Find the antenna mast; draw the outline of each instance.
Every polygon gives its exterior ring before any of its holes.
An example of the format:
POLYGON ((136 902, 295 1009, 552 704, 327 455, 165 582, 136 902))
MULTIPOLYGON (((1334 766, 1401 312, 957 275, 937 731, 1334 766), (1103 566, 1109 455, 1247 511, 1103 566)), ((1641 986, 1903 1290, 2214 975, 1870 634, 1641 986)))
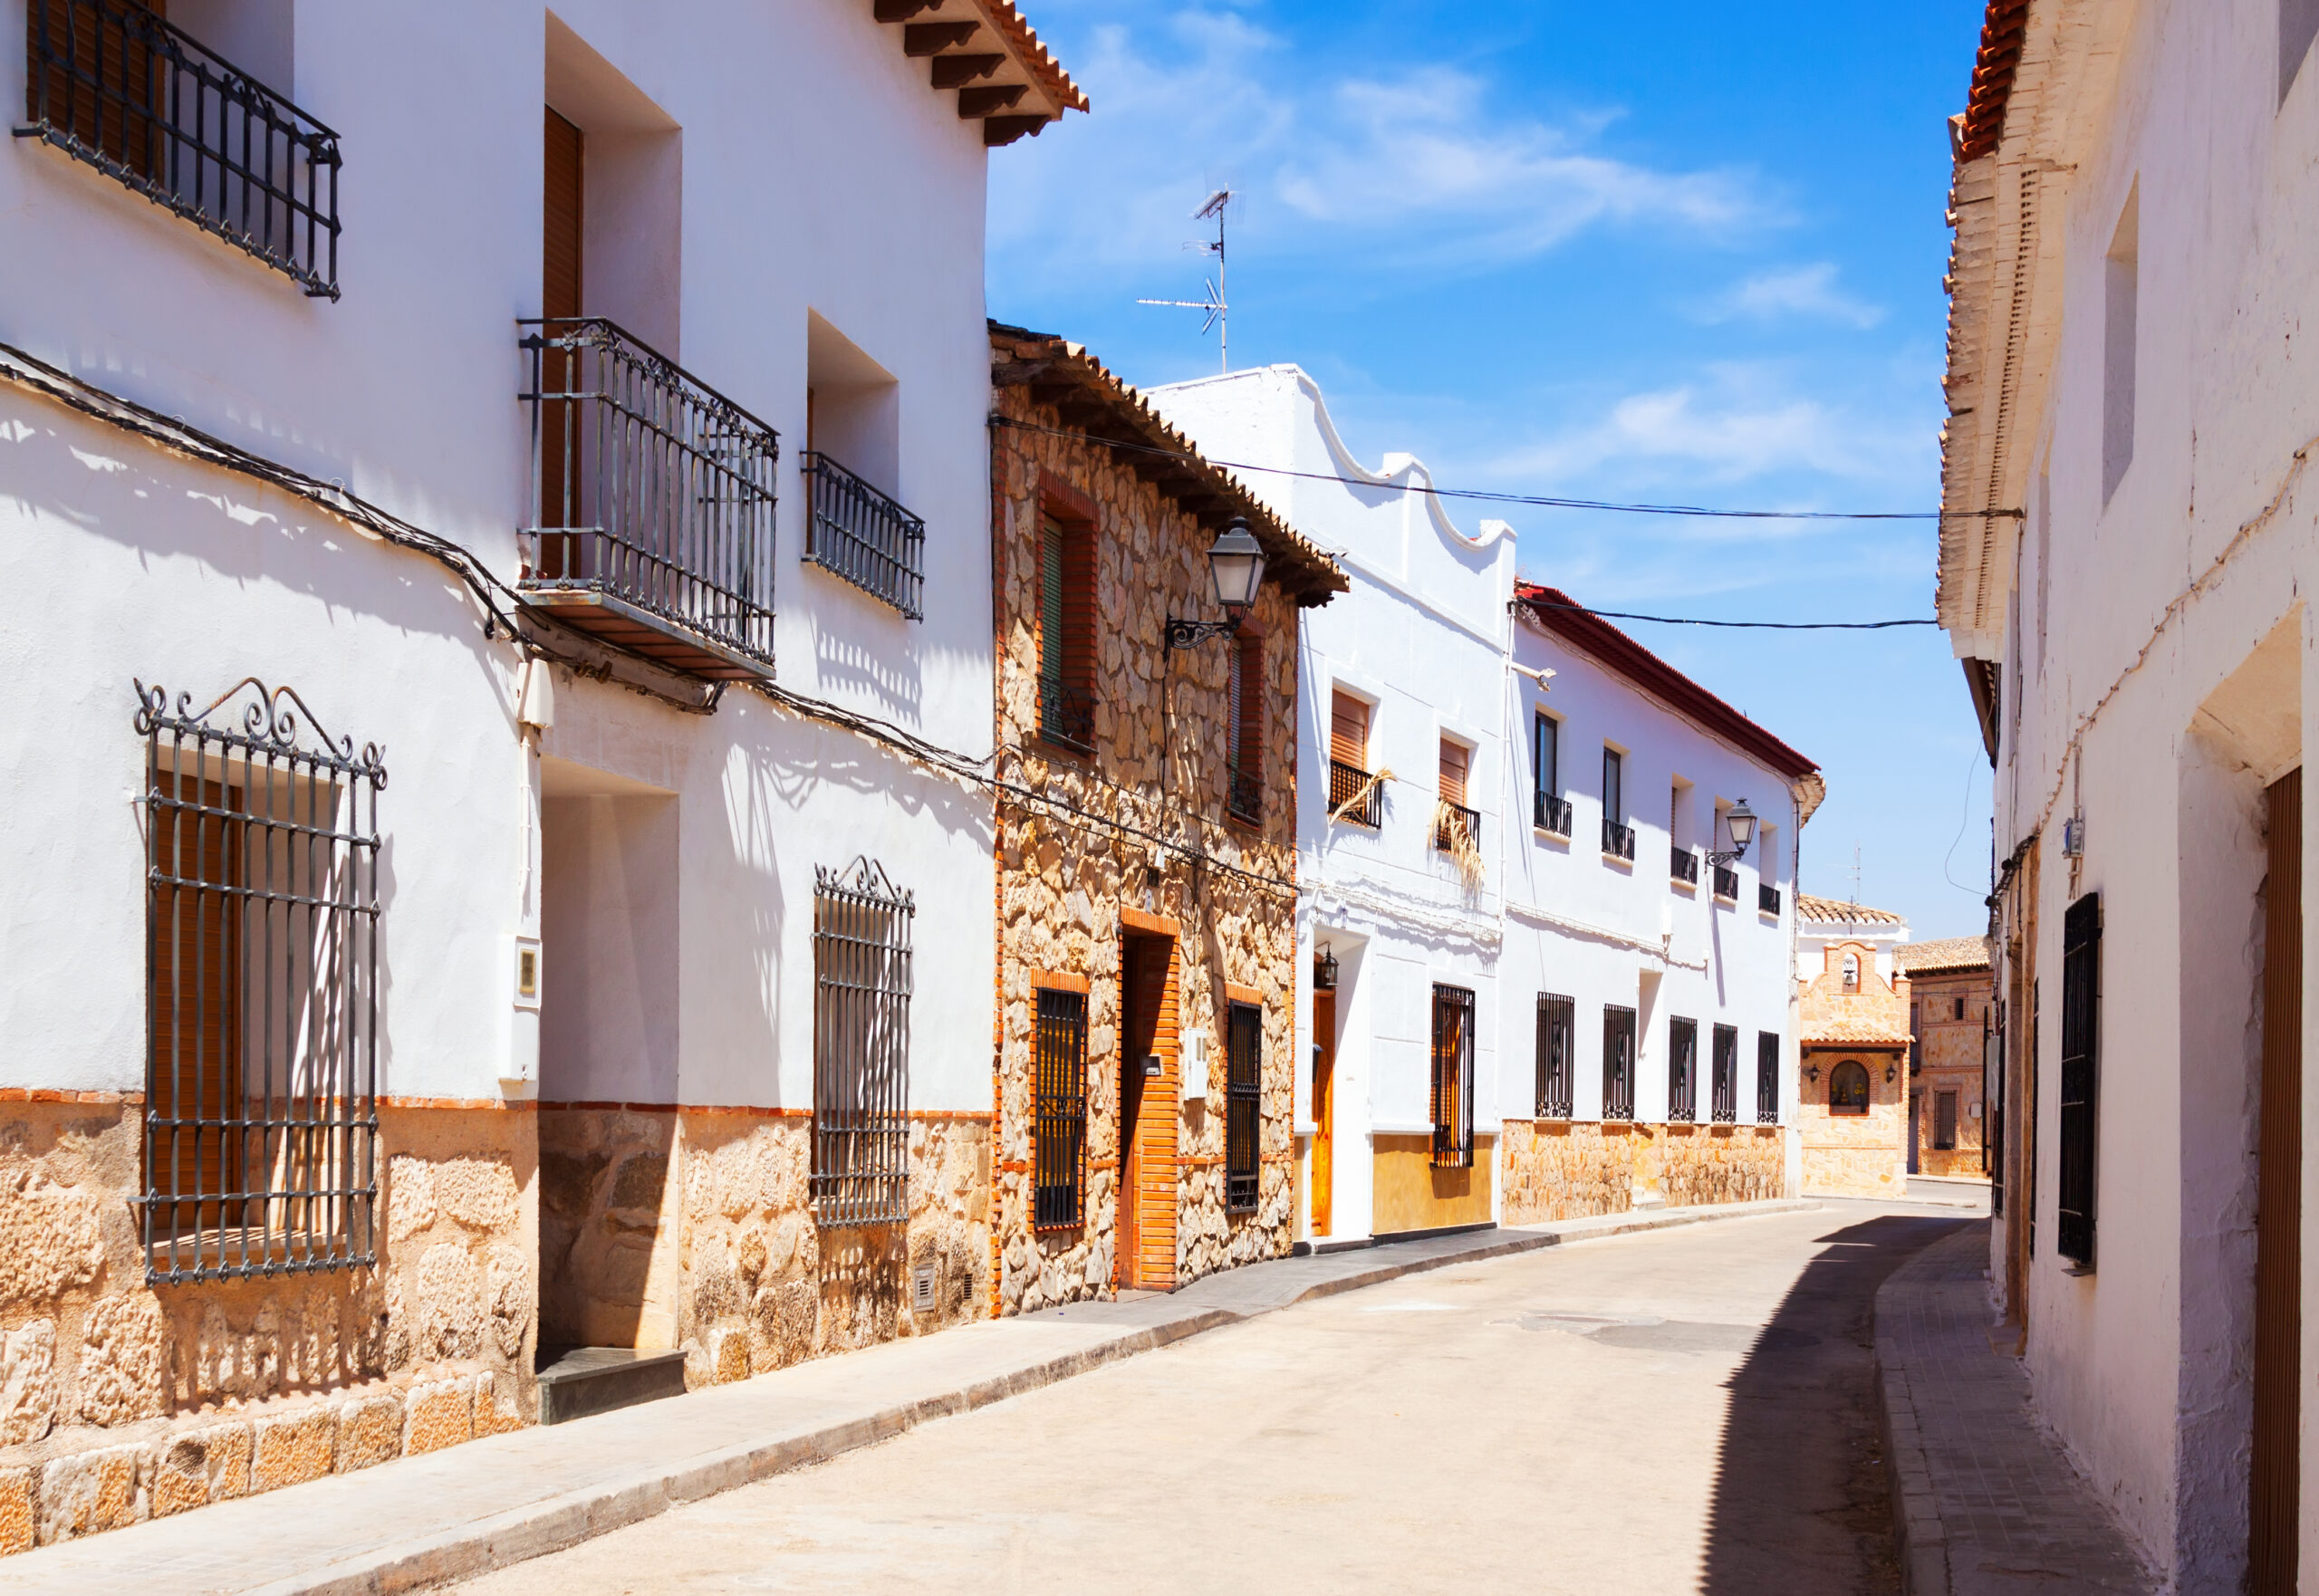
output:
POLYGON ((1227 207, 1237 196, 1235 190, 1221 188, 1214 191, 1194 214, 1194 219, 1213 220, 1216 231, 1215 239, 1188 241, 1184 247, 1204 251, 1216 258, 1217 265, 1215 279, 1205 281, 1206 297, 1201 301, 1139 299, 1137 303, 1171 308, 1198 309, 1205 312, 1202 334, 1214 327, 1219 333, 1219 374, 1228 373, 1228 312, 1226 295, 1227 272, 1226 216, 1227 207))

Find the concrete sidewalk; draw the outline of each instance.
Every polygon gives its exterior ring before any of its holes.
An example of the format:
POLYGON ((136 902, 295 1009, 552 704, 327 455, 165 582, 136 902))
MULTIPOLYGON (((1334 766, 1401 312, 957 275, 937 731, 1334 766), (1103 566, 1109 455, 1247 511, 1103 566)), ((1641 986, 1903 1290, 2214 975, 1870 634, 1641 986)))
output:
POLYGON ((1877 1295, 1875 1341, 1883 1432, 1906 1596, 2019 1596, 2058 1590, 2145 1596, 2158 1588, 2126 1535, 2059 1447, 2031 1418, 2027 1378, 2019 1361, 1996 1343, 2012 1344, 2012 1331, 1998 1335, 1987 1293, 1988 1234, 1985 1226, 1972 1226, 1934 1243, 1891 1275, 1877 1295))
POLYGON ((147 1590, 194 1596, 379 1596, 481 1574, 652 1516, 678 1505, 810 1464, 1211 1329, 1314 1298, 1417 1273, 1572 1242, 1722 1219, 1817 1207, 1809 1201, 1775 1201, 1606 1216, 1519 1229, 1495 1229, 1256 1264, 1209 1277, 1169 1295, 1079 1305, 882 1345, 554 1428, 537 1427, 17 1555, 0 1562, 0 1593, 147 1590))

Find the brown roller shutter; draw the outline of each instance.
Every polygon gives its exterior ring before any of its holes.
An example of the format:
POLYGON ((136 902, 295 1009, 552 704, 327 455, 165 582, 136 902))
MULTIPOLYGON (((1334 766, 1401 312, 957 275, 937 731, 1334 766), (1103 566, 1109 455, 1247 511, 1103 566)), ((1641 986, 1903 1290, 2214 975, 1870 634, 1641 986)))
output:
MULTIPOLYGON (((584 138, 579 128, 549 108, 544 111, 542 315, 552 319, 578 317, 582 304, 582 244, 584 183, 584 138)), ((573 402, 543 399, 540 409, 540 517, 544 528, 582 525, 580 410, 573 402)), ((535 574, 554 578, 572 574, 576 539, 542 538, 535 574)), ((566 393, 575 389, 573 357, 553 348, 544 352, 540 372, 544 393, 566 393)), ((551 326, 542 331, 553 337, 559 331, 551 326)))
POLYGON ((1342 691, 1334 691, 1332 703, 1331 756, 1333 761, 1366 771, 1370 707, 1365 702, 1342 691))
POLYGON ((2287 1596, 2296 1590, 2298 1556, 2301 1115, 2301 774, 2298 769, 2269 787, 2261 1084, 2259 1091, 2257 1231, 2248 1590, 2256 1596, 2287 1596))
POLYGON ((1445 801, 1462 807, 1467 805, 1467 781, 1470 754, 1462 745, 1445 739, 1440 743, 1439 760, 1440 797, 1445 801))
POLYGON ((544 114, 544 246, 542 313, 551 319, 582 315, 582 247, 584 146, 583 133, 573 124, 549 108, 544 114))

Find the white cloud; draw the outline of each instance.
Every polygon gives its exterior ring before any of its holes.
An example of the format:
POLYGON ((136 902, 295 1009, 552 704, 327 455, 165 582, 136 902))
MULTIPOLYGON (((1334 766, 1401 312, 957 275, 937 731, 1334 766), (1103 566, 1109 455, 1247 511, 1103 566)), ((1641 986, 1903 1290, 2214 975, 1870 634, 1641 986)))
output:
POLYGON ((1858 419, 1841 416, 1820 399, 1781 392, 1737 370, 1706 381, 1631 394, 1614 401, 1601 418, 1538 441, 1500 458, 1498 471, 1559 484, 1609 475, 1631 482, 1640 475, 1657 476, 1676 466, 1685 481, 1727 484, 1797 470, 1854 480, 1886 476, 1890 462, 1858 419))
POLYGON ((1767 322, 1795 315, 1836 322, 1864 330, 1875 326, 1885 318, 1884 309, 1848 295, 1837 286, 1838 267, 1831 263, 1820 263, 1786 270, 1754 274, 1700 309, 1699 319, 1711 323, 1737 320, 1767 322))

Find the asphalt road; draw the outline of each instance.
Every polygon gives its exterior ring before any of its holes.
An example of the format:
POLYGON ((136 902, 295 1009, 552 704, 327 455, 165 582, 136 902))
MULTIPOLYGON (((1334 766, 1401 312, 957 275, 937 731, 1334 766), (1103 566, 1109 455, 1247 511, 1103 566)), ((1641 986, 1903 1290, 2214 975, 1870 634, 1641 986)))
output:
POLYGON ((1405 1279, 1277 1312, 687 1507, 458 1588, 473 1596, 611 1596, 614 1592, 1394 1591, 1850 1596, 1898 1591, 1870 1382, 1872 1291, 1900 1261, 1963 1220, 1956 1215, 1833 1203, 1821 1211, 1738 1219, 1561 1247, 1405 1279))

